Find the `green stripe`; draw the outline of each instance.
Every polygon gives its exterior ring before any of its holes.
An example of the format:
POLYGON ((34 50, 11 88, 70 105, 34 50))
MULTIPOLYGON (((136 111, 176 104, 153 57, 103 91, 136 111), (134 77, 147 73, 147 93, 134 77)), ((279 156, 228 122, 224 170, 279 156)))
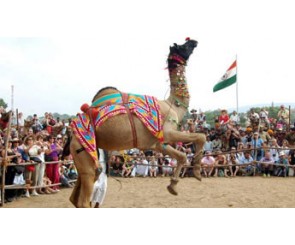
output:
POLYGON ((112 94, 104 96, 98 99, 94 102, 92 104, 93 108, 94 107, 103 102, 110 99, 121 97, 121 94, 119 93, 114 93, 116 94, 112 94))
POLYGON ((221 90, 235 83, 237 78, 237 77, 235 74, 234 76, 228 79, 218 83, 214 86, 213 91, 214 92, 221 90))

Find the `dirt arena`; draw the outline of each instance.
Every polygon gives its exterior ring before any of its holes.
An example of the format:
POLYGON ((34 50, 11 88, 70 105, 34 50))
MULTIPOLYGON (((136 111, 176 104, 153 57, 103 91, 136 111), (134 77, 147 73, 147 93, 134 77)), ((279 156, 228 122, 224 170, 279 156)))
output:
MULTIPOLYGON (((112 178, 109 178, 108 185, 108 189, 103 208, 198 208, 289 208, 295 208, 295 178, 278 178, 274 177, 270 178, 254 177, 218 178, 203 179, 201 183, 193 178, 187 178, 181 179, 178 186, 179 196, 173 196, 165 189, 169 182, 169 178, 138 178, 120 178, 123 187, 120 190, 120 184, 112 178)), ((69 199, 72 189, 62 189, 59 193, 28 198, 21 198, 11 203, 5 203, 5 208, 74 208, 69 199)))

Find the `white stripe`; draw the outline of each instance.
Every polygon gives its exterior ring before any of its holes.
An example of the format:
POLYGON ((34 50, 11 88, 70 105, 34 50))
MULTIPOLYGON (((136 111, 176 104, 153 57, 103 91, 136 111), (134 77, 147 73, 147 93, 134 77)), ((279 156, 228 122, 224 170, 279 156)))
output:
POLYGON ((221 78, 220 81, 223 81, 228 79, 234 76, 235 74, 236 76, 237 70, 235 66, 233 69, 232 67, 232 69, 227 71, 221 78))

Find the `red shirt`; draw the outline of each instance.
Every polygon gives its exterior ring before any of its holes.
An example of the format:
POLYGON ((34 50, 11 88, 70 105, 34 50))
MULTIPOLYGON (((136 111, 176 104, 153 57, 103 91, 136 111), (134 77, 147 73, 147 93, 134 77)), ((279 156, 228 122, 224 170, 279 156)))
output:
POLYGON ((229 118, 228 114, 224 114, 223 116, 223 114, 219 116, 219 122, 221 123, 223 120, 223 124, 228 122, 230 118, 229 118))

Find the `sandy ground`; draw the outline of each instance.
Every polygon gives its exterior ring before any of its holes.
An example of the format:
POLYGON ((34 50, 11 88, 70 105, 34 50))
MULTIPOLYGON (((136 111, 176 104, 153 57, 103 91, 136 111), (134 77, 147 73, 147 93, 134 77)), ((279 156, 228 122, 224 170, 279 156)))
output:
MULTIPOLYGON (((102 207, 107 208, 206 208, 267 208, 281 207, 279 208, 295 207, 295 178, 278 178, 274 177, 270 178, 254 177, 218 178, 203 179, 201 183, 193 178, 187 178, 181 179, 178 185, 179 196, 174 196, 168 193, 166 187, 170 181, 169 178, 139 178, 119 178, 123 187, 113 178, 109 178, 108 185, 108 191, 104 203, 102 207)), ((62 189, 59 193, 28 198, 21 198, 11 203, 6 203, 4 208, 74 208, 69 199, 72 189, 62 189)))

